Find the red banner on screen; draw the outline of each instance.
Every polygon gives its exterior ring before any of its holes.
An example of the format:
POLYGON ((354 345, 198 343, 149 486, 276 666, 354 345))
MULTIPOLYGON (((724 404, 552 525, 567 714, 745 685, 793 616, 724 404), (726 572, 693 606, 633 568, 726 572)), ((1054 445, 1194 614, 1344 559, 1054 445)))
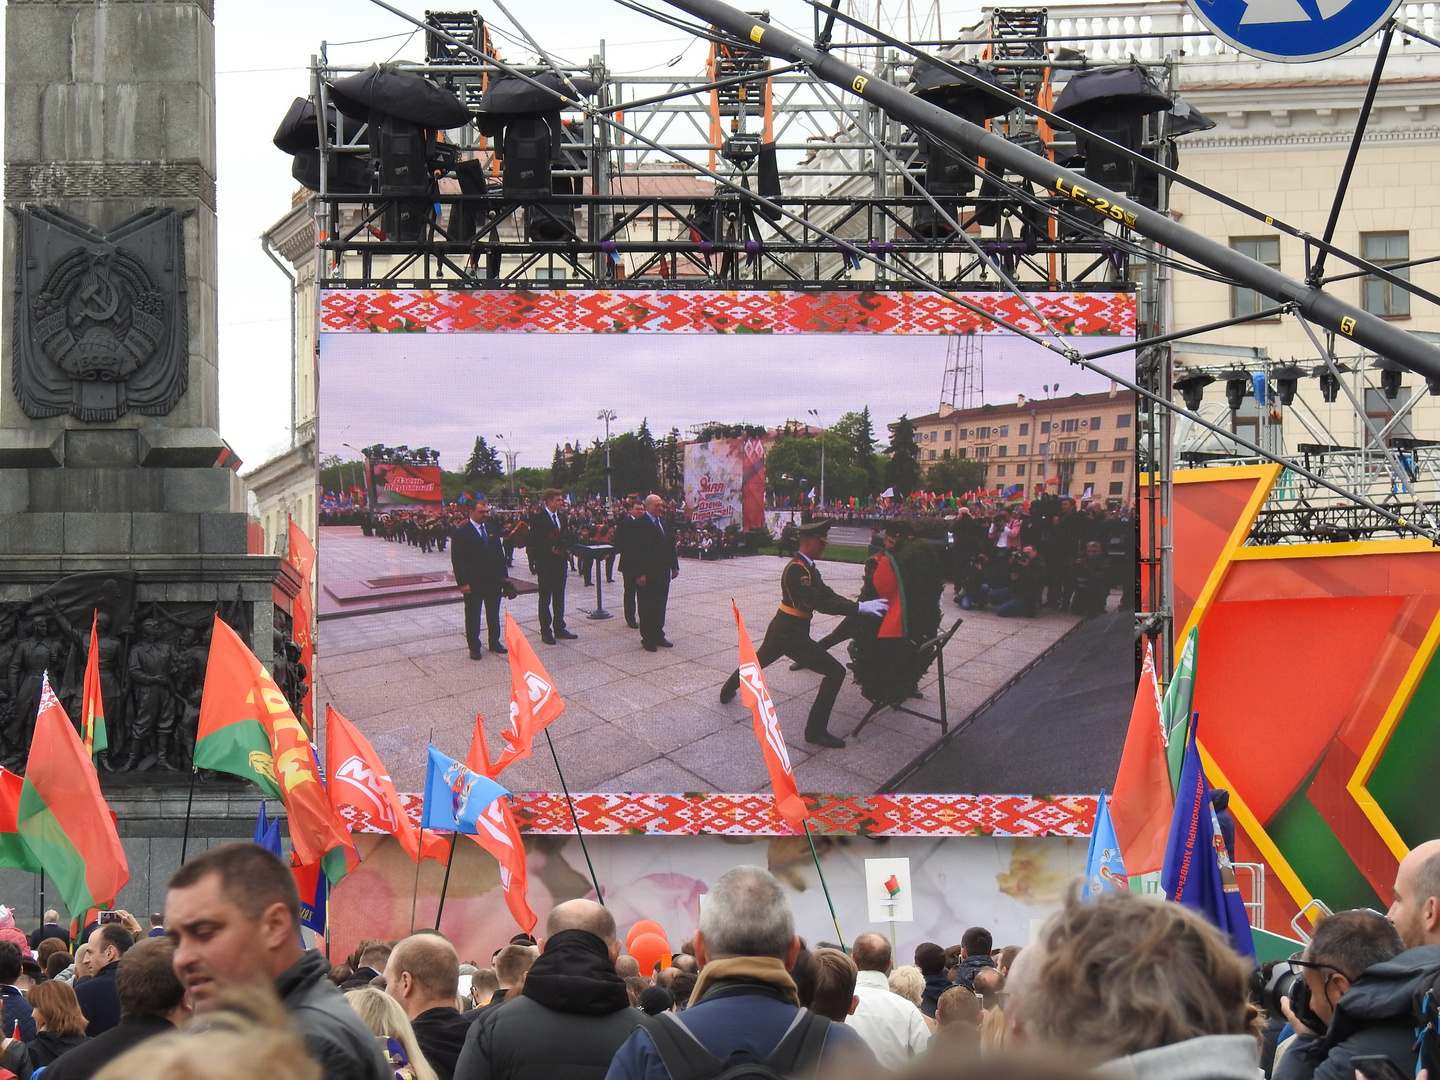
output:
POLYGON ((405 506, 417 504, 441 502, 441 468, 436 465, 426 466, 380 463, 376 463, 373 468, 377 506, 405 506))

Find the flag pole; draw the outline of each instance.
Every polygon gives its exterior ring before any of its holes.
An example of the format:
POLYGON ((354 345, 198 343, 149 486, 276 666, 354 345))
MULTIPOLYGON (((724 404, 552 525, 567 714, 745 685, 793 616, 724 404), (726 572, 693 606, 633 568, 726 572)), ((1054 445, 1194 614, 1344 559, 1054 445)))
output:
POLYGON ((599 902, 602 906, 606 905, 599 885, 581 827, 575 810, 574 803, 567 786, 549 730, 548 725, 545 729, 545 734, 557 771, 570 813, 599 902))
POLYGON ((434 929, 439 932, 440 924, 451 872, 455 855, 456 845, 458 838, 458 832, 452 832, 451 847, 442 886, 434 929))
POLYGON ((196 779, 199 770, 192 765, 192 773, 187 800, 187 805, 182 840, 181 865, 185 862, 188 845, 188 836, 190 829, 191 814, 193 805, 193 797, 196 779))
POLYGON ((802 823, 827 903, 842 951, 845 949, 843 936, 823 872, 807 820, 802 823))
MULTIPOLYGON (((412 908, 410 924, 410 933, 414 934, 418 894, 418 882, 420 874, 420 868, 423 861, 423 849, 424 829, 422 828, 418 831, 417 840, 416 867, 412 892, 412 908)), ((427 747, 433 743, 433 725, 427 740, 427 747)), ((448 863, 447 865, 447 881, 448 879, 448 863)))

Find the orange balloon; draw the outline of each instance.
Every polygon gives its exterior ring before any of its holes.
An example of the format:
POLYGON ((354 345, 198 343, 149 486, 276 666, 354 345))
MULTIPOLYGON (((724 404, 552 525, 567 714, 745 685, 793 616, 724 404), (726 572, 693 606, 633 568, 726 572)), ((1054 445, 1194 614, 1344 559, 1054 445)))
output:
POLYGON ((665 932, 662 926, 653 920, 639 920, 628 931, 625 940, 627 951, 629 951, 632 943, 640 936, 646 934, 655 934, 664 937, 665 932))
POLYGON ((627 946, 629 954, 638 962, 642 976, 650 976, 657 961, 662 968, 669 966, 671 955, 669 943, 662 935, 651 933, 647 933, 638 936, 627 946))

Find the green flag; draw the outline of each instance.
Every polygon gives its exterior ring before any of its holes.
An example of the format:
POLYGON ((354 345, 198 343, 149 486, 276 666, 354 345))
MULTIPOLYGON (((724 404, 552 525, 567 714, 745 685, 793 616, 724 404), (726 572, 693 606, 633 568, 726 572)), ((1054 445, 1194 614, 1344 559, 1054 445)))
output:
POLYGON ((1192 708, 1198 649, 1198 626, 1192 628, 1186 638, 1180 657, 1164 695, 1161 707, 1164 729, 1167 734, 1167 760, 1173 794, 1178 782, 1183 762, 1192 708))

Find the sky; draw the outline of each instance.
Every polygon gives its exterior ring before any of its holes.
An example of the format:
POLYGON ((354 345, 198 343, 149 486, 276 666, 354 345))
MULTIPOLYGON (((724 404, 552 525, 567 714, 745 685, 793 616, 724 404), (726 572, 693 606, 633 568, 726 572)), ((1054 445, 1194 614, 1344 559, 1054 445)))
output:
MULTIPOLYGON (((443 469, 460 471, 479 434, 492 444, 518 453, 517 467, 549 467, 555 446, 604 438, 605 426, 597 412, 613 408, 612 435, 636 429, 644 418, 654 436, 712 421, 780 426, 789 419, 831 426, 847 412, 869 407, 876 440, 888 443, 886 425, 905 413, 912 417, 935 411, 939 402, 949 337, 909 335, 481 334, 389 334, 343 333, 323 336, 320 453, 358 460, 354 449, 377 443, 437 449, 443 469)), ((1063 395, 1108 391, 1109 379, 1074 367, 1052 352, 1015 335, 977 335, 984 362, 984 402, 1012 403, 1018 394, 1041 399, 1047 386, 1063 395)), ((1124 354, 1110 358, 1111 369, 1129 377, 1134 363, 1124 354)), ((1070 339, 1081 350, 1100 349, 1116 338, 1070 339)))

